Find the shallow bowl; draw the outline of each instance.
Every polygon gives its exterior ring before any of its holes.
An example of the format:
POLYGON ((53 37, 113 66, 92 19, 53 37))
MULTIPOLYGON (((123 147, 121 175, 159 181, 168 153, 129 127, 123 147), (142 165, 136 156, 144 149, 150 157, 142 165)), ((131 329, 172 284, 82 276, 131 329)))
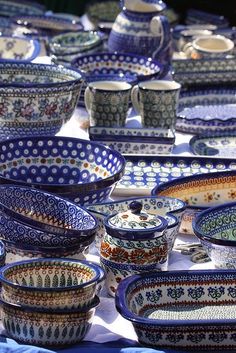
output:
POLYGON ((11 60, 18 61, 16 62, 24 61, 24 62, 33 60, 39 55, 40 49, 40 44, 38 40, 34 39, 23 38, 8 36, 0 36, 0 61, 11 60))
POLYGON ((64 123, 70 119, 76 106, 79 96, 82 83, 82 74, 79 70, 67 69, 61 66, 57 66, 44 64, 8 62, 2 62, 0 65, 0 76, 1 80, 0 87, 0 97, 1 101, 0 112, 0 139, 4 139, 19 136, 27 136, 48 134, 54 134, 58 132, 64 123))
POLYGON ((198 270, 185 271, 170 271, 140 274, 124 279, 119 285, 116 293, 116 297, 115 301, 117 310, 123 317, 131 322, 137 335, 139 341, 142 346, 148 346, 170 348, 176 350, 181 349, 194 352, 227 350, 227 346, 235 350, 235 337, 232 331, 235 324, 235 292, 236 274, 234 270, 210 270, 206 271, 198 270))
MULTIPOLYGON (((227 171, 208 173, 178 178, 174 180, 164 183, 155 187, 151 192, 153 196, 160 196, 177 198, 183 201, 188 205, 182 219, 182 222, 180 226, 180 232, 193 234, 192 225, 192 221, 198 212, 206 208, 219 205, 225 202, 230 202, 235 200, 236 194, 236 171, 232 170, 233 171, 227 171)), ((219 168, 221 163, 219 159, 219 168)))
POLYGON ((0 235, 2 239, 13 242, 31 246, 59 247, 63 247, 82 244, 88 237, 96 232, 97 226, 97 222, 94 216, 85 209, 67 200, 52 194, 28 187, 24 187, 4 184, 6 185, 0 185, 0 235))
POLYGON ((0 179, 0 183, 17 184, 26 186, 30 186, 62 196, 81 205, 103 201, 108 198, 113 189, 124 173, 125 161, 121 154, 103 145, 85 140, 74 138, 52 136, 25 137, 13 139, 0 142, 0 179))
POLYGON ((199 239, 203 247, 204 248, 216 267, 223 268, 231 268, 236 269, 236 231, 235 233, 236 225, 236 201, 218 206, 209 208, 199 213, 193 222, 193 229, 195 234, 199 239))
POLYGON ((22 343, 27 344, 41 346, 56 346, 61 347, 78 343, 85 337, 91 327, 96 307, 99 303, 99 298, 95 297, 94 301, 83 310, 68 309, 64 310, 37 309, 25 307, 24 305, 15 305, 1 300, 0 303, 2 315, 2 322, 8 336, 22 343))
POLYGON ((104 278, 104 270, 98 265, 87 261, 67 259, 44 259, 34 259, 26 261, 16 262, 3 266, 0 272, 0 281, 2 284, 2 290, 1 295, 2 299, 13 304, 20 304, 31 308, 66 309, 82 309, 91 303, 99 289, 98 285, 104 278))

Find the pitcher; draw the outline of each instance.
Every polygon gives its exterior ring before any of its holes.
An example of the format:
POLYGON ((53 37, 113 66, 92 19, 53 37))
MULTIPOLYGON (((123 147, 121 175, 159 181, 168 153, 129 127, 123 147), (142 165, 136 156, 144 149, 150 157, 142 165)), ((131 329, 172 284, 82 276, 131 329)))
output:
POLYGON ((167 17, 161 14, 166 7, 165 3, 160 0, 124 0, 120 2, 123 7, 122 12, 117 17, 114 23, 108 39, 108 47, 109 51, 113 51, 129 53, 151 57, 158 60, 163 65, 169 64, 170 60, 171 36, 169 23, 167 17))

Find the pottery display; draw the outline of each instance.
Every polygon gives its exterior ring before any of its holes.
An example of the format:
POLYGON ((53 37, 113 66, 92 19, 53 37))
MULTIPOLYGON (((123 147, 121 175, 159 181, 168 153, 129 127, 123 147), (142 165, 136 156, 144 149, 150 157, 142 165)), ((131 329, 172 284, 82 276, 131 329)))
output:
POLYGON ((8 60, 19 61, 31 61, 35 59, 39 54, 41 49, 39 41, 35 39, 21 38, 1 35, 0 38, 0 61, 8 60))
POLYGON ((120 53, 133 53, 139 55, 145 55, 157 59, 164 65, 168 65, 170 62, 170 52, 171 38, 169 22, 167 18, 163 13, 166 7, 165 3, 159 0, 152 1, 142 0, 122 0, 121 3, 123 8, 121 13, 117 17, 114 23, 108 39, 108 47, 110 51, 116 51, 120 53))

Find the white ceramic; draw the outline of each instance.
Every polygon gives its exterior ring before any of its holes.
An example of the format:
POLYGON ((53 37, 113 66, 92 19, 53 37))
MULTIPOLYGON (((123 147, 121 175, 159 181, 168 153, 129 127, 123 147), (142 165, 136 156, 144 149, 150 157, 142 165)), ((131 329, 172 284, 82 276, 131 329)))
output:
POLYGON ((231 54, 234 48, 234 43, 232 40, 221 35, 211 35, 207 36, 200 36, 196 38, 191 43, 185 44, 187 45, 183 49, 187 56, 194 59, 198 59, 210 57, 221 57, 226 55, 231 54))
POLYGON ((86 108, 89 113, 90 117, 90 126, 122 127, 125 126, 126 120, 128 113, 129 108, 130 94, 132 86, 128 82, 114 81, 105 80, 103 81, 98 81, 89 83, 85 90, 84 100, 86 108))
POLYGON ((178 106, 179 94, 181 86, 178 82, 174 81, 162 80, 148 80, 150 81, 140 82, 138 85, 134 86, 131 92, 131 100, 133 105, 135 109, 141 116, 142 125, 145 127, 175 129, 177 108, 178 106))

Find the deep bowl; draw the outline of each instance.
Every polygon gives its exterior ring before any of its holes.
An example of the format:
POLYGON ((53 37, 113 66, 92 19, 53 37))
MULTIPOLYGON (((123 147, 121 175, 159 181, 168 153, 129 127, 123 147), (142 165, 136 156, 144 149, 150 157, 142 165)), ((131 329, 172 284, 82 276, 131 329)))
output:
POLYGON ((0 61, 11 60, 13 60, 18 62, 23 61, 31 61, 35 59, 39 54, 40 50, 40 44, 38 40, 34 39, 32 39, 8 36, 0 36, 0 61))
POLYGON ((203 247, 204 248, 216 267, 223 268, 231 268, 236 269, 236 215, 236 201, 218 206, 209 208, 199 213, 193 222, 193 229, 195 234, 199 239, 203 247))
POLYGON ((104 271, 99 265, 87 261, 67 259, 44 259, 34 259, 26 261, 17 262, 6 265, 0 270, 0 281, 2 284, 2 290, 1 295, 2 299, 13 304, 20 304, 31 308, 66 309, 82 309, 91 303, 99 289, 98 285, 104 278, 104 271))
POLYGON ((58 196, 28 187, 24 187, 4 184, 6 185, 0 185, 0 234, 1 238, 7 241, 18 243, 31 246, 59 247, 63 247, 81 244, 91 235, 95 233, 98 225, 96 219, 86 210, 80 206, 58 196))
POLYGON ((2 315, 2 322, 8 336, 22 343, 27 344, 41 346, 56 346, 61 347, 78 343, 85 337, 91 327, 96 308, 99 304, 99 298, 95 297, 94 301, 83 310, 68 309, 64 310, 56 309, 38 309, 25 307, 24 305, 17 305, 5 302, 1 298, 0 303, 2 315))
POLYGON ((71 118, 78 100, 82 83, 82 74, 79 70, 67 69, 61 66, 57 66, 44 64, 7 62, 2 62, 0 65, 0 75, 1 79, 0 88, 0 97, 1 101, 0 110, 0 139, 4 139, 19 136, 26 136, 49 134, 54 134, 58 132, 63 124, 71 118))
POLYGON ((13 139, 0 142, 0 179, 0 183, 16 184, 20 185, 29 186, 51 192, 64 197, 81 205, 104 201, 109 196, 116 184, 123 176, 125 165, 125 159, 121 154, 101 144, 80 139, 55 136, 39 136, 35 137, 26 137, 13 139))

